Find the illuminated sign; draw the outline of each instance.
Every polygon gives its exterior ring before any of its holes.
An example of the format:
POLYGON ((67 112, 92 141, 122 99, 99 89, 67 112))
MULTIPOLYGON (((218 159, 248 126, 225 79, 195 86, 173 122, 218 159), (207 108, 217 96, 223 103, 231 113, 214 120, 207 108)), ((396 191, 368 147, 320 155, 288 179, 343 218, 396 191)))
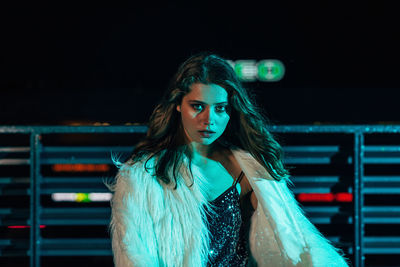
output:
POLYGON ((80 203, 89 202, 105 202, 110 201, 112 197, 112 193, 53 193, 51 197, 53 201, 60 202, 66 201, 67 202, 82 202, 80 203))
POLYGON ((110 169, 109 165, 105 164, 54 164, 52 167, 53 171, 58 172, 106 172, 110 170, 110 169))
POLYGON ((340 202, 352 202, 353 200, 353 195, 350 193, 344 192, 341 192, 337 193, 299 193, 297 197, 300 202, 335 202, 333 201, 340 202))
POLYGON ((273 59, 269 59, 265 60, 257 61, 255 60, 235 60, 237 61, 228 60, 228 61, 241 81, 246 82, 262 81, 263 82, 275 82, 279 81, 284 77, 285 71, 285 67, 283 63, 279 60, 273 59))
MULTIPOLYGON (((7 228, 14 229, 24 229, 31 228, 31 226, 27 225, 10 225, 12 226, 7 226, 7 228)), ((40 225, 40 227, 41 229, 47 227, 44 225, 40 225)))

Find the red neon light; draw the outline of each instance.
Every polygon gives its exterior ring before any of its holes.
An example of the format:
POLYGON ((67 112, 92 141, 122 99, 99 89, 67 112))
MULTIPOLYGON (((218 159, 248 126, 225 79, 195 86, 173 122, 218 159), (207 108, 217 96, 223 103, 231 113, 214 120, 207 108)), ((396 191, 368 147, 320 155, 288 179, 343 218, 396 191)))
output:
POLYGON ((298 196, 298 200, 301 202, 333 202, 334 198, 333 194, 331 193, 300 193, 298 196))
POLYGON ((336 196, 336 201, 341 202, 352 202, 353 200, 353 195, 350 193, 343 192, 341 193, 337 193, 336 196))
POLYGON ((353 200, 353 195, 350 193, 345 192, 340 193, 299 193, 297 197, 299 202, 335 202, 333 201, 340 202, 352 202, 353 200))
POLYGON ((105 172, 110 170, 110 169, 109 165, 105 164, 54 164, 52 167, 53 171, 58 172, 105 172))
MULTIPOLYGON (((8 228, 15 229, 22 229, 29 228, 32 226, 24 225, 16 225, 12 226, 7 226, 8 228)), ((40 225, 40 228, 44 228, 47 226, 45 225, 40 225)))

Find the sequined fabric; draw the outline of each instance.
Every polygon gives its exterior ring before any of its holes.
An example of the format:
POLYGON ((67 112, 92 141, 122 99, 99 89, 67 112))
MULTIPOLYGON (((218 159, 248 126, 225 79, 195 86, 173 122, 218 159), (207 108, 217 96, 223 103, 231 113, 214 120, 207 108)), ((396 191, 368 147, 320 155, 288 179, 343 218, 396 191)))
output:
POLYGON ((207 266, 246 266, 248 258, 248 253, 246 249, 246 240, 244 232, 244 226, 242 222, 242 218, 240 206, 240 197, 236 187, 237 180, 235 183, 216 199, 210 202, 215 208, 216 215, 209 214, 207 218, 211 235, 210 240, 210 254, 207 266))

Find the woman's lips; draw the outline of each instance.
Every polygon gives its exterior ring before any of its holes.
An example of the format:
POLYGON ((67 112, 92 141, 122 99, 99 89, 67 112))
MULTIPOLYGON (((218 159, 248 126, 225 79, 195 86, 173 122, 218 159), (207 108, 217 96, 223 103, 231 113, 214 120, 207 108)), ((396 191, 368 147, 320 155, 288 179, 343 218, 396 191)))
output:
POLYGON ((207 138, 208 138, 214 134, 216 133, 212 131, 199 131, 200 135, 201 136, 207 138))

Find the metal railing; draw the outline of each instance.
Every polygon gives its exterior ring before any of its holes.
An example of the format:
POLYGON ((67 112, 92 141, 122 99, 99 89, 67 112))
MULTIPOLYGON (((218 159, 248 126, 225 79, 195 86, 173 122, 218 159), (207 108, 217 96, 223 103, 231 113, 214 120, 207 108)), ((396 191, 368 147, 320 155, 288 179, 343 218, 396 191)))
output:
MULTIPOLYGON (((349 150, 343 153, 343 144, 293 145, 284 145, 286 165, 332 165, 337 155, 342 153, 340 166, 350 166, 352 181, 345 182, 351 185, 349 191, 353 194, 352 213, 341 212, 338 206, 321 207, 305 206, 304 209, 314 223, 321 224, 331 224, 335 216, 344 218, 344 223, 352 225, 354 231, 351 246, 348 252, 352 254, 354 266, 364 266, 366 254, 400 254, 400 236, 381 237, 365 236, 365 224, 400 224, 400 202, 388 207, 384 205, 364 206, 364 197, 369 194, 400 194, 400 176, 365 175, 365 165, 400 164, 400 143, 374 144, 366 143, 365 138, 371 135, 388 135, 397 136, 400 132, 400 126, 374 125, 339 125, 323 126, 289 125, 287 126, 271 126, 270 130, 280 136, 289 135, 341 135, 352 141, 346 145, 349 150)), ((68 224, 93 225, 103 225, 108 223, 109 208, 43 208, 40 199, 42 194, 50 194, 60 190, 69 183, 70 190, 74 190, 74 183, 65 178, 53 179, 45 176, 40 172, 43 165, 71 163, 95 163, 112 164, 108 152, 110 151, 126 153, 130 150, 131 146, 47 146, 43 144, 42 138, 49 135, 58 134, 145 134, 147 126, 137 125, 135 126, 0 126, 0 141, 3 134, 20 134, 29 136, 29 146, 9 146, 5 144, 0 145, 0 153, 12 152, 29 153, 28 158, 14 158, 0 157, 0 165, 29 165, 30 172, 29 177, 25 182, 29 183, 28 194, 30 198, 29 205, 29 218, 27 223, 30 227, 29 246, 26 250, 30 260, 30 266, 40 266, 40 257, 48 255, 78 255, 84 245, 93 244, 94 249, 85 255, 111 255, 109 244, 107 239, 82 239, 80 244, 76 242, 71 245, 71 240, 42 238, 40 224, 60 224, 55 215, 63 211, 78 219, 68 224), (65 249, 50 249, 55 245, 65 249), (75 156, 82 154, 81 158, 75 156)), ((340 175, 310 175, 299 175, 292 177, 296 187, 293 192, 327 192, 340 183, 340 175)), ((83 178, 77 182, 80 192, 94 190, 105 191, 99 178, 92 178, 88 180, 83 178)), ((14 183, 13 177, 0 177, 3 183, 14 183)), ((13 242, 4 238, 0 243, 0 249, 13 242)), ((18 212, 1 208, 2 214, 18 212)), ((333 242, 340 241, 341 237, 331 237, 333 242)), ((64 218, 63 224, 69 220, 64 218)))

